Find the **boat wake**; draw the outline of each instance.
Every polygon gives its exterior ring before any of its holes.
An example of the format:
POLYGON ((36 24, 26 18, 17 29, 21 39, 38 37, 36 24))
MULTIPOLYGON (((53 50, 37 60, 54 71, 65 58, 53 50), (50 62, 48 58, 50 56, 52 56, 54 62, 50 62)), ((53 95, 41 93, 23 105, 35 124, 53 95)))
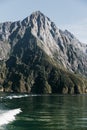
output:
POLYGON ((6 125, 11 122, 15 120, 17 113, 18 115, 21 111, 22 112, 20 108, 16 109, 10 110, 0 110, 0 127, 6 125))
POLYGON ((20 98, 26 97, 30 96, 26 94, 24 95, 15 95, 7 96, 6 99, 7 99, 20 98))
POLYGON ((5 96, 1 96, 0 99, 11 99, 20 98, 33 96, 38 96, 36 95, 31 94, 33 95, 26 94, 22 94, 24 95, 13 95, 5 96))

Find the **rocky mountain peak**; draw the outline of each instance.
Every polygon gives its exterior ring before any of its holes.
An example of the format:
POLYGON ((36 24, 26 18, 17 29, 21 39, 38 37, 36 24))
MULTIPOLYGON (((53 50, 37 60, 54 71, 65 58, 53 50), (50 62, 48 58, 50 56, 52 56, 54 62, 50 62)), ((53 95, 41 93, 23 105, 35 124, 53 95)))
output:
POLYGON ((31 28, 31 33, 42 42, 42 45, 44 49, 48 54, 48 55, 52 56, 52 52, 57 49, 58 49, 57 46, 58 41, 58 37, 61 37, 59 30, 54 23, 55 22, 52 22, 49 18, 39 11, 35 11, 37 12, 34 12, 28 17, 22 21, 27 27, 31 28))
POLYGON ((41 11, 36 11, 34 12, 29 16, 37 17, 40 16, 42 17, 46 17, 45 16, 41 11))
POLYGON ((46 16, 44 14, 39 11, 35 11, 37 12, 33 12, 30 16, 26 17, 22 22, 24 26, 25 25, 26 27, 26 25, 30 25, 30 24, 34 19, 34 21, 38 21, 44 18, 46 16))

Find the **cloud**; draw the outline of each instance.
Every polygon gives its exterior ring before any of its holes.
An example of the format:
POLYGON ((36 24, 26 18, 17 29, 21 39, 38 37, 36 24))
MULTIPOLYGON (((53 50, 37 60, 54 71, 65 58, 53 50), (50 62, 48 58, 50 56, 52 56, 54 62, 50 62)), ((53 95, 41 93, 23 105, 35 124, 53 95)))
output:
POLYGON ((82 42, 87 43, 87 19, 83 19, 85 20, 82 20, 74 24, 66 25, 65 24, 64 28, 69 30, 71 32, 82 42))

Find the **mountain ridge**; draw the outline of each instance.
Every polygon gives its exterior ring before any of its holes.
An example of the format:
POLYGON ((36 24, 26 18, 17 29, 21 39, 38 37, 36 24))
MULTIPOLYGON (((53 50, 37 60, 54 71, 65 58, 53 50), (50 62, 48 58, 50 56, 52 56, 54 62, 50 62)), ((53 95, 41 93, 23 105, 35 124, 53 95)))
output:
POLYGON ((85 79, 87 75, 87 45, 83 45, 80 41, 76 39, 76 37, 67 30, 63 31, 56 27, 56 25, 47 17, 42 13, 40 11, 36 11, 22 21, 10 22, 11 23, 7 22, 6 23, 0 24, 0 50, 1 54, 0 59, 0 67, 1 71, 0 76, 0 83, 4 90, 3 91, 23 92, 42 93, 81 93, 86 92, 86 79, 85 79), (53 76, 54 82, 51 81, 53 76), (43 85, 41 83, 42 81, 43 85), (69 80, 69 85, 68 83, 69 80))

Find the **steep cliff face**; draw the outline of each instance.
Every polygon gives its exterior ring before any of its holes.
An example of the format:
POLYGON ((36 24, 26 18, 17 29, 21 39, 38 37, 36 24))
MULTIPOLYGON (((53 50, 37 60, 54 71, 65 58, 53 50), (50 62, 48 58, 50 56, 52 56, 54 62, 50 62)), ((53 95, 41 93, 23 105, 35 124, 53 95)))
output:
POLYGON ((63 31, 57 28, 55 24, 47 17, 39 11, 33 13, 22 21, 18 21, 13 23, 9 22, 0 24, 0 71, 1 69, 0 78, 0 84, 4 86, 4 91, 26 92, 39 93, 85 93, 87 85, 86 81, 87 71, 87 45, 83 44, 76 39, 75 36, 68 31, 67 30, 63 31), (85 78, 82 78, 82 75, 85 76, 85 78))

